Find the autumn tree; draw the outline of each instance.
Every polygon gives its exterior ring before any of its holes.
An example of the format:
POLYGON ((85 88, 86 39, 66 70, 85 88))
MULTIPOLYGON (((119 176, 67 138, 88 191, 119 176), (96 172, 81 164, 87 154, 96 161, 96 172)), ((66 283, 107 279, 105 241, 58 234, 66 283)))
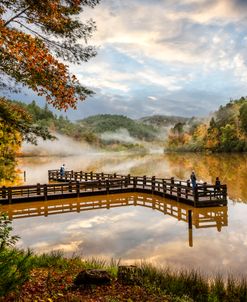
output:
POLYGON ((247 102, 245 102, 240 108, 239 113, 240 113, 239 115, 240 119, 241 127, 244 133, 247 134, 247 102))
POLYGON ((52 104, 55 108, 59 109, 76 108, 76 104, 78 100, 84 100, 88 95, 93 94, 91 90, 81 85, 75 76, 70 74, 67 66, 64 62, 76 63, 85 62, 96 55, 95 48, 87 45, 87 42, 96 28, 95 24, 93 20, 89 20, 83 23, 80 20, 80 14, 84 9, 84 7, 95 7, 101 0, 1 0, 0 5, 0 73, 34 90, 40 95, 44 95, 48 103, 52 104))
POLYGON ((0 98, 0 155, 0 159, 13 159, 15 154, 17 153, 21 144, 23 140, 35 144, 37 137, 41 137, 45 140, 46 139, 52 139, 54 138, 49 132, 47 128, 39 126, 34 124, 31 116, 25 111, 23 107, 8 100, 4 98, 0 98))

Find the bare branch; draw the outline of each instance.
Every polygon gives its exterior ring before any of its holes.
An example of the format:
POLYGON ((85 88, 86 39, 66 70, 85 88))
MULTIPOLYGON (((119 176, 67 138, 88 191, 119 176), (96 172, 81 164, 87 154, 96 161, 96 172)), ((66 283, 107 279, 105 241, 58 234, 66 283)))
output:
POLYGON ((5 27, 14 20, 19 17, 24 13, 31 7, 29 5, 28 7, 24 9, 16 15, 14 16, 4 23, 4 25, 5 27))

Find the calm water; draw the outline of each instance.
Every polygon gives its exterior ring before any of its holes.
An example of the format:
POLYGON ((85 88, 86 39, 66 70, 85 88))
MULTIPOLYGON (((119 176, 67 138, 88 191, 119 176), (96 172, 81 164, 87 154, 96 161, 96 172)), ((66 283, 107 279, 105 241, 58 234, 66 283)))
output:
POLYGON ((193 209, 193 228, 191 233, 188 228, 187 212, 190 207, 167 200, 149 195, 133 194, 127 194, 60 201, 45 203, 22 204, 14 207, 10 206, 6 208, 13 216, 13 225, 15 233, 21 236, 18 246, 29 247, 38 252, 46 252, 59 249, 70 255, 74 253, 87 257, 98 257, 119 259, 123 262, 131 263, 142 260, 161 265, 170 265, 177 268, 184 267, 189 268, 193 267, 209 273, 216 271, 229 272, 236 274, 245 274, 247 265, 247 155, 156 154, 140 156, 136 155, 106 154, 87 154, 83 156, 60 158, 29 158, 21 159, 19 163, 20 169, 25 170, 27 176, 26 183, 47 182, 47 169, 58 169, 63 162, 67 169, 104 172, 143 175, 162 177, 174 177, 188 180, 191 170, 195 170, 198 180, 213 182, 217 176, 228 185, 228 193, 229 197, 228 208, 193 209), (35 217, 19 218, 28 215, 35 215, 35 217))

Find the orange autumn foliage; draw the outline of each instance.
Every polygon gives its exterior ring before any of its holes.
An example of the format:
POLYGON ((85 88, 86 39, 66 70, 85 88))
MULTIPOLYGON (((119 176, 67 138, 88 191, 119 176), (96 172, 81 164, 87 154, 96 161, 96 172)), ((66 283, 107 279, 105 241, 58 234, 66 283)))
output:
POLYGON ((68 66, 58 60, 59 56, 65 61, 76 63, 87 60, 96 54, 95 50, 91 47, 85 47, 80 44, 80 39, 87 41, 95 27, 93 22, 84 24, 74 18, 77 15, 83 10, 83 6, 86 5, 93 7, 100 1, 96 0, 88 0, 42 1, 22 0, 16 1, 6 0, 0 3, 0 72, 20 83, 24 84, 38 93, 38 95, 44 95, 48 103, 52 104, 55 108, 60 109, 76 108, 76 104, 78 100, 83 100, 93 92, 80 84, 75 75, 70 75, 68 66), (10 13, 14 14, 14 17, 7 19, 10 13))

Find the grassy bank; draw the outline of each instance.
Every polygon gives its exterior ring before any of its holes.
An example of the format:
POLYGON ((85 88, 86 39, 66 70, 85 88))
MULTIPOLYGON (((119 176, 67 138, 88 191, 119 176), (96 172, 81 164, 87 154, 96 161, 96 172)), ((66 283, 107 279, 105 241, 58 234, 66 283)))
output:
POLYGON ((125 279, 118 279, 118 271, 119 263, 113 261, 107 262, 99 259, 83 260, 78 257, 66 258, 60 253, 50 253, 52 254, 34 255, 30 255, 25 259, 26 265, 22 278, 25 282, 22 284, 16 284, 16 289, 3 296, 1 301, 103 301, 107 302, 128 301, 185 301, 194 301, 198 302, 203 301, 230 301, 234 302, 243 301, 247 301, 247 284, 245 279, 238 280, 230 277, 226 280, 218 276, 213 279, 208 278, 195 271, 173 271, 167 268, 158 268, 146 263, 140 264, 133 268, 129 274, 125 275, 125 279), (93 269, 91 268, 104 269, 109 272, 113 280, 110 285, 98 286, 94 286, 90 288, 77 288, 73 285, 73 281, 77 274, 83 269, 93 269))

